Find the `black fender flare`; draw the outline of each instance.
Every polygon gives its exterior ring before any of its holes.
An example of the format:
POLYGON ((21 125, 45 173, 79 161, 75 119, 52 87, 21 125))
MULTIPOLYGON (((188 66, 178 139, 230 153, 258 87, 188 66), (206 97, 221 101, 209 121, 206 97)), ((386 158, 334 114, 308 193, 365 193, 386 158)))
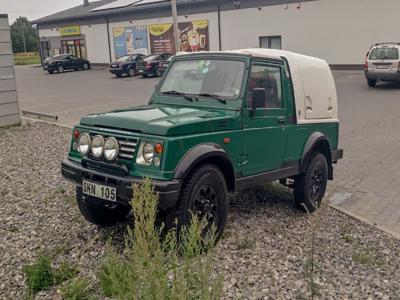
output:
POLYGON ((231 161, 227 153, 220 145, 213 143, 204 143, 196 146, 190 149, 183 157, 180 161, 175 169, 174 175, 174 179, 184 180, 194 169, 197 165, 204 163, 211 163, 217 165, 225 177, 228 191, 233 192, 235 189, 235 172, 231 161))
POLYGON ((328 137, 323 134, 324 133, 319 132, 315 132, 310 135, 303 149, 303 153, 300 162, 300 168, 301 172, 305 172, 312 154, 317 148, 319 152, 325 155, 328 163, 328 177, 331 181, 333 178, 333 171, 331 155, 331 144, 328 137))

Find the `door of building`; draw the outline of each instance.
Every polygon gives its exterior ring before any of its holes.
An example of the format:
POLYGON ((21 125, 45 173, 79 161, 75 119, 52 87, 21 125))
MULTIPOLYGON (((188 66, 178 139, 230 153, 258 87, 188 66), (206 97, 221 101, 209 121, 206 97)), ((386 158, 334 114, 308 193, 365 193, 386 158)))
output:
POLYGON ((62 40, 61 42, 63 54, 71 54, 77 57, 82 58, 87 58, 85 45, 85 41, 82 39, 76 39, 74 40, 62 40))

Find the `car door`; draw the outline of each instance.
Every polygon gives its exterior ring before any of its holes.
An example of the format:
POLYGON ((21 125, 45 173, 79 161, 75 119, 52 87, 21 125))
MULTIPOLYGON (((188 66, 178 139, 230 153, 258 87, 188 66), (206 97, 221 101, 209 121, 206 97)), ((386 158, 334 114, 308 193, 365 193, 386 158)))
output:
POLYGON ((283 65, 260 61, 254 61, 251 68, 247 90, 246 108, 244 111, 243 121, 244 145, 244 153, 241 158, 242 172, 244 176, 247 176, 280 168, 281 166, 287 138, 286 128, 288 119, 287 99, 283 94, 283 65), (254 110, 252 108, 252 100, 254 89, 265 89, 266 97, 264 103, 254 110))
POLYGON ((82 68, 83 66, 83 61, 79 58, 75 56, 71 55, 70 57, 71 61, 70 59, 71 64, 71 68, 75 69, 82 68))

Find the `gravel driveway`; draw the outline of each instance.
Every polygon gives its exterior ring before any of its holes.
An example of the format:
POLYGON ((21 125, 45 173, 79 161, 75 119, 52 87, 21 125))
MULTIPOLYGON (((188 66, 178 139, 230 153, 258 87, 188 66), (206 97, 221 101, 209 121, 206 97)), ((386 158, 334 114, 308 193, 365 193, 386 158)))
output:
MULTIPOLYGON (((322 299, 400 299, 400 242, 384 233, 327 207, 320 216, 307 216, 292 208, 290 191, 274 184, 262 188, 250 190, 240 194, 231 205, 230 218, 224 238, 217 246, 216 271, 224 274, 224 298, 309 299, 311 278, 315 279, 311 289, 322 299), (311 257, 311 228, 320 224, 314 237, 313 276, 310 275, 311 257)), ((0 129, 0 299, 19 299, 23 297, 25 284, 22 267, 33 262, 41 252, 57 253, 55 264, 68 261, 78 266, 81 276, 87 277, 96 288, 98 266, 104 253, 106 240, 112 236, 117 244, 122 242, 123 225, 109 230, 101 230, 83 220, 78 211, 74 197, 74 188, 61 178, 60 171, 60 161, 66 155, 70 140, 70 130, 46 124, 35 123, 16 128, 0 129)), ((38 299, 60 299, 57 288, 39 294, 38 299)))

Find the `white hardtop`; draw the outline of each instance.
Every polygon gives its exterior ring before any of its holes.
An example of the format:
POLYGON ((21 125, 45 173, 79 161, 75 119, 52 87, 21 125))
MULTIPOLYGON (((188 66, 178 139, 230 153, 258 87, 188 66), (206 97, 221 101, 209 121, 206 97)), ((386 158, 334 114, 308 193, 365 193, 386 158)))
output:
MULTIPOLYGON (((301 124, 314 123, 338 122, 337 94, 335 84, 331 70, 327 62, 321 59, 303 55, 288 51, 272 49, 267 49, 255 48, 253 49, 231 50, 224 51, 200 52, 201 54, 207 53, 211 54, 224 53, 230 53, 248 55, 255 57, 278 60, 285 59, 288 63, 293 84, 297 118, 297 123, 301 124)), ((192 54, 180 52, 176 55, 192 54)))

